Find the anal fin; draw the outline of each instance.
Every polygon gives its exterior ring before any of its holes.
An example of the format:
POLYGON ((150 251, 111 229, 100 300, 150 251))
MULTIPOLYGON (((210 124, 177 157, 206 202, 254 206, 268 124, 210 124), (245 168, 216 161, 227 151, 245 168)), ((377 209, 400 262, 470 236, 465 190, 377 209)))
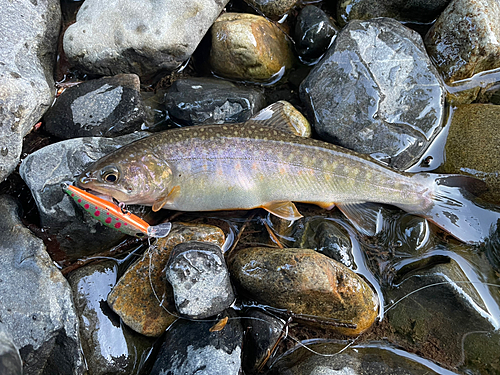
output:
POLYGON ((266 210, 272 214, 286 220, 293 221, 297 220, 303 217, 297 209, 295 205, 290 201, 283 201, 279 202, 272 202, 262 206, 266 210))
POLYGON ((368 236, 372 236, 380 232, 383 225, 383 220, 380 205, 373 203, 351 203, 339 204, 335 204, 340 210, 351 222, 358 231, 363 234, 368 236))

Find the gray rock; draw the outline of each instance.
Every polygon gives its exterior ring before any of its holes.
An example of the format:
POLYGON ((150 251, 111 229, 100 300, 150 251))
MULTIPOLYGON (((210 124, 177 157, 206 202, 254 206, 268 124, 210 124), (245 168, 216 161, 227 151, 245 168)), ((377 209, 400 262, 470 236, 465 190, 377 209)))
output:
POLYGON ((313 5, 307 5, 299 13, 295 27, 294 37, 296 50, 301 57, 307 62, 318 58, 324 54, 332 42, 338 31, 330 19, 324 11, 313 5))
POLYGON ((15 201, 10 196, 1 196, 0 201, 0 245, 0 319, 11 334, 15 346, 19 348, 24 365, 24 375, 47 374, 83 374, 84 364, 78 334, 78 320, 75 312, 70 288, 66 280, 53 263, 46 251, 43 242, 24 227, 19 218, 20 211, 15 201))
POLYGON ((352 20, 367 20, 372 18, 383 17, 393 18, 400 21, 420 23, 429 23, 435 20, 451 0, 386 0, 382 1, 370 0, 344 0, 337 3, 337 17, 339 22, 343 25, 352 20))
POLYGON ((173 0, 148 0, 138 2, 134 0, 86 0, 77 14, 76 22, 66 30, 63 43, 65 53, 70 60, 82 69, 91 72, 104 75, 113 75, 119 73, 133 73, 143 76, 152 75, 162 70, 172 70, 178 67, 189 58, 209 28, 218 16, 226 4, 228 0, 199 0, 195 2, 181 2, 173 0))
POLYGON ((398 286, 394 288, 387 288, 384 293, 387 302, 385 316, 386 330, 380 333, 388 342, 392 342, 412 352, 419 352, 430 359, 438 360, 446 358, 446 363, 450 366, 463 366, 468 370, 463 373, 479 374, 496 373, 500 370, 498 359, 500 343, 496 334, 500 326, 500 297, 498 293, 498 278, 483 254, 475 253, 465 246, 461 248, 455 245, 450 252, 440 246, 426 251, 423 257, 420 252, 413 259, 402 254, 390 263, 390 267, 395 271, 393 284, 398 286), (480 345, 489 347, 488 351, 479 351, 473 347, 473 342, 483 341, 480 345), (489 367, 491 371, 484 371, 489 367))
POLYGON ((0 374, 5 375, 17 375, 22 374, 22 361, 18 349, 13 342, 10 334, 8 333, 4 324, 0 322, 0 374))
MULTIPOLYGON (((208 375, 240 375, 243 330, 239 319, 230 319, 222 330, 210 332, 210 328, 214 325, 215 321, 191 321, 178 319, 167 331, 159 353, 150 375, 183 375, 187 374, 208 375)), ((234 311, 228 311, 226 315, 231 318, 235 317, 234 311)))
POLYGON ((479 72, 500 67, 500 22, 500 3, 496 0, 455 0, 446 8, 425 37, 425 43, 428 53, 447 83, 451 84, 455 81, 468 78, 479 72))
POLYGON ((277 19, 284 15, 298 3, 298 0, 248 0, 248 4, 257 10, 259 14, 272 18, 277 19))
POLYGON ((25 0, 15 1, 1 0, 0 5, 0 65, 0 131, 0 181, 4 180, 15 168, 18 163, 22 148, 22 139, 32 128, 52 102, 54 93, 52 73, 55 61, 55 53, 61 18, 60 4, 58 0, 35 1, 25 0))
POLYGON ((234 302, 235 296, 230 281, 229 274, 222 251, 218 246, 213 244, 195 241, 182 243, 174 247, 166 268, 166 276, 173 289, 176 307, 180 314, 195 319, 201 319, 219 314, 227 308, 234 302))
POLYGON ((46 229, 46 233, 53 236, 53 240, 70 260, 103 250, 115 244, 124 237, 122 233, 106 227, 81 210, 61 188, 61 182, 67 181, 72 182, 75 176, 79 175, 86 166, 108 153, 145 135, 142 133, 134 133, 129 135, 113 138, 77 138, 56 143, 45 147, 31 154, 24 159, 20 167, 20 175, 29 187, 39 211, 41 227, 46 229))
POLYGON ((53 135, 62 139, 96 136, 111 137, 126 134, 140 129, 145 119, 145 112, 140 94, 140 81, 137 75, 120 74, 116 76, 87 81, 66 89, 57 99, 54 105, 49 109, 44 117, 46 130, 53 135))
POLYGON ((188 78, 176 80, 167 91, 165 95, 165 104, 170 116, 186 125, 213 124, 233 123, 244 122, 265 106, 265 101, 262 90, 237 85, 230 82, 218 79, 202 78, 188 78))
POLYGON ((305 219, 304 229, 296 243, 296 247, 313 249, 339 262, 353 270, 357 269, 352 252, 352 244, 349 236, 346 230, 339 224, 334 221, 321 218, 315 218, 311 219, 305 219))
POLYGON ((315 120, 314 127, 320 137, 356 151, 370 155, 396 168, 406 169, 416 161, 439 131, 444 115, 444 90, 435 69, 428 58, 420 36, 396 21, 386 18, 380 18, 367 21, 352 21, 341 31, 327 53, 300 86, 300 96, 315 120))
POLYGON ((414 354, 409 353, 381 343, 365 344, 356 345, 346 349, 347 343, 321 343, 316 345, 308 345, 309 348, 317 353, 326 354, 322 356, 306 350, 300 346, 282 356, 273 366, 271 373, 273 375, 373 375, 452 375, 456 373, 437 365, 431 361, 423 359, 414 354))
POLYGON ((118 267, 115 261, 106 261, 95 264, 91 264, 74 271, 67 277, 72 288, 76 308, 80 323, 80 336, 82 340, 82 347, 87 365, 87 371, 92 375, 137 374, 140 370, 141 356, 146 354, 152 347, 153 341, 126 328, 120 321, 119 317, 112 312, 106 301, 107 296, 116 282, 118 274, 118 267))

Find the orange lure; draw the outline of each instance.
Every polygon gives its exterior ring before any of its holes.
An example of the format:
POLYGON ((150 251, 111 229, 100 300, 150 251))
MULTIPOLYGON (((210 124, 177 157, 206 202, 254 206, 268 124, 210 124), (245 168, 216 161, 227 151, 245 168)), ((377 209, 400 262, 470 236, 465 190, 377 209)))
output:
POLYGON ((171 228, 171 223, 163 223, 155 226, 151 226, 146 222, 137 216, 104 199, 98 197, 74 186, 67 184, 63 184, 63 189, 76 203, 82 207, 97 220, 106 226, 113 228, 126 234, 138 237, 163 237, 167 236, 171 228))

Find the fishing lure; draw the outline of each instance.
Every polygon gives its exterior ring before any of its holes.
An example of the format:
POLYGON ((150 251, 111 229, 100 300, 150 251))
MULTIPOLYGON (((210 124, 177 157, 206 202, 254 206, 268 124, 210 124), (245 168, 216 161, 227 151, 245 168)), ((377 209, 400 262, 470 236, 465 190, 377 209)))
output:
POLYGON ((163 223, 155 226, 151 226, 146 222, 137 216, 127 211, 109 201, 105 200, 69 184, 64 183, 63 189, 76 203, 82 207, 97 220, 107 227, 113 228, 126 234, 138 237, 143 237, 145 236, 159 238, 167 236, 171 229, 171 223, 163 223))

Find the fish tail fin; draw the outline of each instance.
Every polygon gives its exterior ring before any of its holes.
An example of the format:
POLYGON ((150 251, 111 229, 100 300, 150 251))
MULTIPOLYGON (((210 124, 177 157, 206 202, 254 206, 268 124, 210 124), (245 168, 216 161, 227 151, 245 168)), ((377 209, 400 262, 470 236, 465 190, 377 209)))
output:
POLYGON ((424 174, 414 174, 415 182, 428 188, 424 193, 427 203, 424 207, 420 208, 399 206, 407 211, 426 218, 462 242, 473 244, 483 243, 497 227, 497 223, 500 218, 500 212, 475 202, 474 197, 486 191, 486 183, 471 176, 456 175, 424 174))

